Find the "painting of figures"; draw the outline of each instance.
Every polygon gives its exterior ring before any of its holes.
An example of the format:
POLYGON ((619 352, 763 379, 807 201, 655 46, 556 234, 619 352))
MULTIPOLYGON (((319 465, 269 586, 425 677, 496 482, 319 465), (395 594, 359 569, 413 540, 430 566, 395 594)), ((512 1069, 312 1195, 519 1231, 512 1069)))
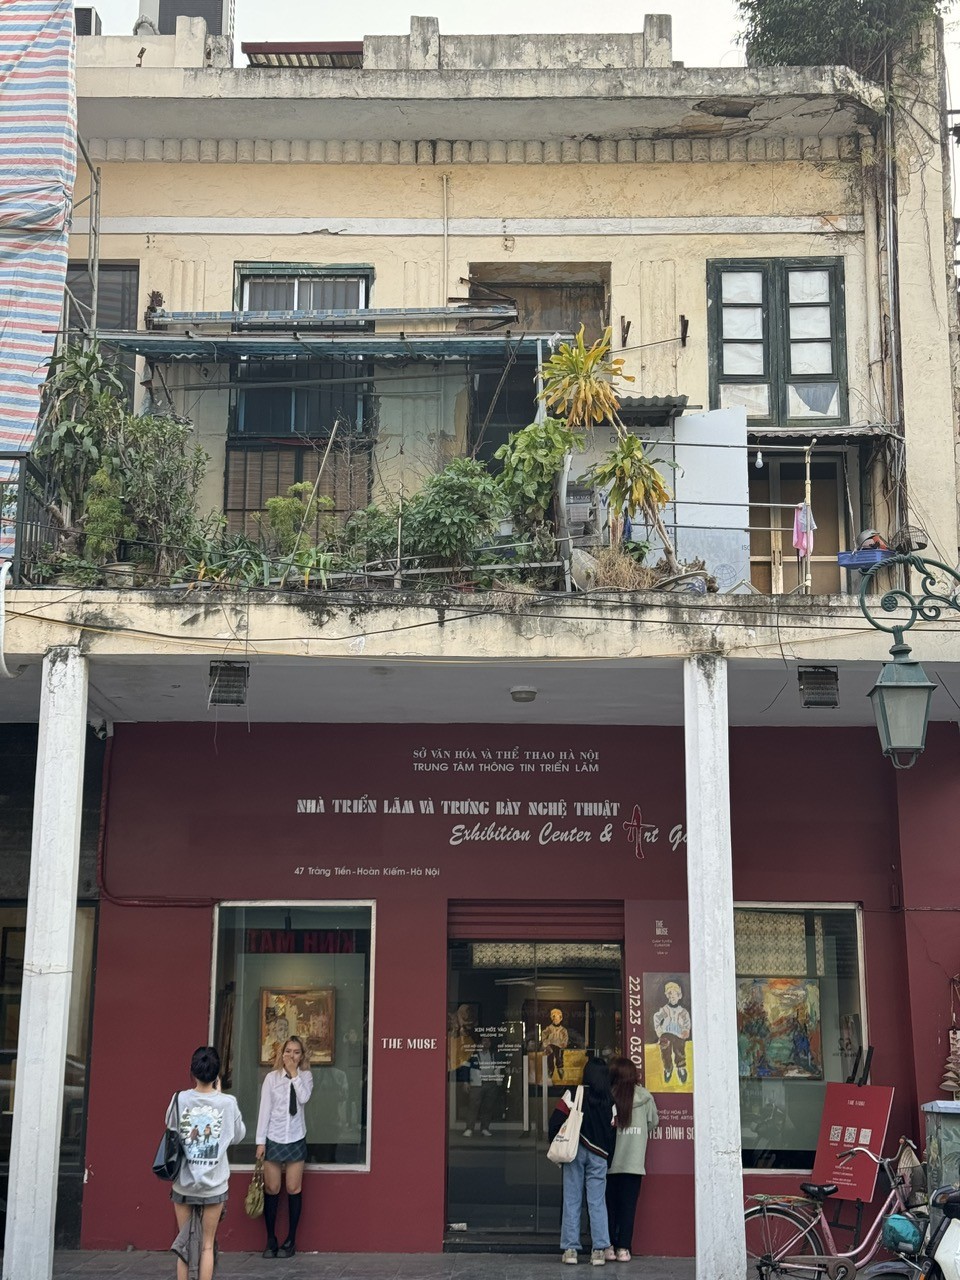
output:
POLYGON ((823 1079, 823 1063, 820 1018, 820 994, 818 981, 799 978, 738 978, 737 1001, 739 1072, 742 1079, 823 1079))

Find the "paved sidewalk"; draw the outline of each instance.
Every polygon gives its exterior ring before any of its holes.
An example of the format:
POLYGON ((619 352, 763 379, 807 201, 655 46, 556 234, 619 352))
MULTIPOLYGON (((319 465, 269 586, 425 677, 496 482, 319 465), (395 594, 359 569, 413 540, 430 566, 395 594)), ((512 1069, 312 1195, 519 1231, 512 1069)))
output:
MULTIPOLYGON (((557 1255, 468 1253, 429 1255, 393 1254, 299 1254, 291 1260, 263 1260, 258 1253, 222 1253, 215 1280, 321 1280, 514 1280, 559 1280, 570 1275, 568 1268, 561 1268, 558 1250, 557 1255)), ((58 1251, 55 1255, 54 1280, 174 1280, 176 1272, 173 1254, 162 1252, 102 1252, 58 1251)), ((613 1269, 608 1280, 694 1280, 694 1262, 690 1259, 638 1258, 628 1264, 606 1264, 613 1269)), ((588 1267, 583 1279, 597 1273, 588 1267)), ((581 1255, 581 1267, 590 1260, 581 1255)))

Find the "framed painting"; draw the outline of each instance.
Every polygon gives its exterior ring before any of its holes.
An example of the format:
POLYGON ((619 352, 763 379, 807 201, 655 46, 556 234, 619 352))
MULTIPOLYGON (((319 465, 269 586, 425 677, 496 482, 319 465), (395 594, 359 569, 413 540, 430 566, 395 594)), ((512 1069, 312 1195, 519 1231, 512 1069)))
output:
POLYGON ((651 1093, 693 1093, 694 1049, 689 973, 644 972, 643 977, 644 1083, 651 1093))
POLYGON ((289 1037, 298 1036, 304 1044, 306 1066, 333 1065, 335 1053, 335 988, 301 989, 260 988, 261 1019, 260 1042, 260 1066, 273 1066, 277 1053, 289 1037))
POLYGON ((553 1001, 541 1000, 525 1001, 522 1007, 522 1015, 527 1037, 526 1046, 534 1079, 549 1086, 575 1087, 581 1083, 590 1035, 590 1002, 559 1000, 553 1001))
POLYGON ((823 1080, 823 1064, 819 981, 790 977, 750 977, 737 979, 737 1011, 739 1075, 747 1079, 794 1079, 823 1080))

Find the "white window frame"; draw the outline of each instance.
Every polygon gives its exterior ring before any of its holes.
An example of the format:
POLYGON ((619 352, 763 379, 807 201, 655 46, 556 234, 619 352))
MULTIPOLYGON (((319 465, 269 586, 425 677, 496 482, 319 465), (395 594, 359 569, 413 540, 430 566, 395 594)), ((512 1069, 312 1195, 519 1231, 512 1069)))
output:
MULTIPOLYGON (((370 909, 370 976, 367 1015, 368 1032, 367 1037, 366 1158, 363 1163, 348 1164, 332 1163, 306 1163, 306 1170, 326 1170, 343 1173, 369 1173, 371 1169, 373 1118, 373 1070, 375 971, 376 949, 376 912, 377 904, 375 899, 292 900, 288 899, 245 899, 241 900, 225 900, 214 905, 212 925, 212 950, 208 1028, 208 1042, 212 1044, 215 1031, 215 1011, 217 988, 219 917, 221 908, 321 908, 362 907, 370 909)), ((253 1163, 235 1163, 231 1161, 231 1170, 253 1171, 253 1163)))
POLYGON ((249 288, 251 283, 265 281, 275 282, 282 281, 287 282, 294 281, 294 303, 290 310, 301 310, 299 299, 301 283, 308 282, 313 283, 319 280, 358 280, 360 288, 359 310, 366 309, 369 304, 369 288, 370 282, 368 273, 345 270, 341 273, 334 270, 326 269, 322 271, 276 271, 268 273, 251 270, 247 273, 241 273, 242 299, 242 310, 249 310, 249 288))

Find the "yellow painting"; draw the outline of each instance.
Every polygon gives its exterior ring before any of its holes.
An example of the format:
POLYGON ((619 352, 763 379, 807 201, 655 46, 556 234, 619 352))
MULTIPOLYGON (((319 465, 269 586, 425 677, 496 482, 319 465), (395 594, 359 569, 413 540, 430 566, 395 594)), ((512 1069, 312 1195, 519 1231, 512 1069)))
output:
POLYGON ((645 1079, 644 1084, 649 1092, 658 1094, 663 1093, 686 1094, 693 1092, 694 1072, 694 1053, 692 1044, 687 1046, 686 1055, 686 1080, 682 1081, 674 1070, 669 1081, 664 1079, 665 1071, 660 1046, 656 1044, 645 1044, 644 1049, 645 1079))

